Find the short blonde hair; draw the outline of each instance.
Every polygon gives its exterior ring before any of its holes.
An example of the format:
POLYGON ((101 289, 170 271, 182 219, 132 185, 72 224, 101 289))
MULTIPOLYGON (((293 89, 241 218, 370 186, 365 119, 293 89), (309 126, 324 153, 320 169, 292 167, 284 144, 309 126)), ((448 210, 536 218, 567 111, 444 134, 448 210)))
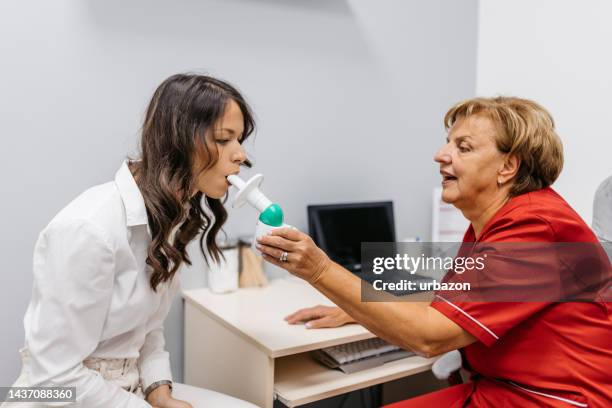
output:
POLYGON ((554 120, 548 111, 538 104, 530 100, 512 97, 495 97, 493 98, 474 98, 460 102, 451 108, 445 115, 444 124, 448 131, 460 118, 466 118, 472 115, 481 115, 490 119, 499 130, 495 136, 497 148, 503 153, 516 155, 520 161, 520 166, 509 194, 514 196, 541 189, 550 186, 558 178, 563 166, 563 147, 560 139, 555 130, 554 120))

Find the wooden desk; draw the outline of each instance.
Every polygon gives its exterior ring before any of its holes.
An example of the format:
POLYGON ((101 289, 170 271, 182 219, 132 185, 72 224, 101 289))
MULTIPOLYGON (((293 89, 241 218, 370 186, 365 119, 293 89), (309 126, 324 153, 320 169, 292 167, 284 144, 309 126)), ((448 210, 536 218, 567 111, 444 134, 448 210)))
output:
POLYGON ((276 397, 289 408, 429 370, 434 360, 415 356, 392 362, 374 368, 351 374, 326 368, 312 359, 307 352, 325 347, 375 337, 372 333, 361 326, 354 324, 332 329, 307 329, 302 325, 289 325, 282 318, 300 308, 321 304, 332 305, 330 301, 310 286, 297 278, 275 279, 265 288, 244 288, 229 294, 213 294, 207 289, 188 290, 183 293, 185 300, 185 382, 191 385, 203 387, 231 395, 267 408, 273 406, 273 401, 276 397))

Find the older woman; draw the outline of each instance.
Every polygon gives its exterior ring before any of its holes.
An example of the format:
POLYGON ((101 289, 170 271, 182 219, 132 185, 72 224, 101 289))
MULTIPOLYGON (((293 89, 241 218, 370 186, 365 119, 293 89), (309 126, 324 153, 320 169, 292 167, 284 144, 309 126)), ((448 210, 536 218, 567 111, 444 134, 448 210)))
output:
MULTIPOLYGON (((546 302, 458 302, 438 297, 431 303, 389 302, 361 302, 360 279, 332 261, 306 235, 296 230, 281 229, 260 240, 258 245, 266 260, 307 281, 341 308, 316 307, 299 311, 287 318, 290 323, 311 320, 311 327, 330 327, 356 321, 383 339, 426 356, 435 356, 457 348, 461 350, 465 366, 472 374, 472 382, 452 387, 408 401, 397 403, 397 407, 438 406, 538 406, 563 407, 612 406, 612 376, 609 371, 612 361, 610 312, 608 304, 601 302, 564 303, 546 302), (282 253, 287 251, 286 262, 279 261, 282 253)), ((567 203, 550 187, 561 171, 563 160, 562 146, 549 113, 538 104, 524 99, 499 97, 491 99, 479 98, 459 103, 446 114, 445 125, 449 130, 447 142, 433 158, 439 163, 443 189, 442 198, 457 207, 471 223, 463 242, 597 242, 595 235, 567 203)))

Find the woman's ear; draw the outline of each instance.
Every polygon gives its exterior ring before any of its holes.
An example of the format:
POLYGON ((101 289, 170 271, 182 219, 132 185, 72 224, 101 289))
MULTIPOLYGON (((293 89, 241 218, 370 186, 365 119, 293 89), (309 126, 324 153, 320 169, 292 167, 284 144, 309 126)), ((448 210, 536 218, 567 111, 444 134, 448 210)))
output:
POLYGON ((520 167, 520 159, 515 155, 507 155, 498 173, 498 184, 502 185, 509 181, 517 174, 520 167))

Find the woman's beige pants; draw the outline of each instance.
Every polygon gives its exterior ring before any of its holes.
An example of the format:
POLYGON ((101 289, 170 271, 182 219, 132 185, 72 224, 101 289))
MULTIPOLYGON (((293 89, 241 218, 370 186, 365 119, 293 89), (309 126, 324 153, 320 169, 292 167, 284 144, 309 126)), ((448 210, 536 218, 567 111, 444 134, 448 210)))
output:
MULTIPOLYGON (((105 380, 115 383, 126 390, 144 398, 140 383, 136 359, 110 359, 88 358, 83 363, 86 367, 99 372, 105 380)), ((195 408, 256 408, 256 406, 245 401, 223 394, 209 390, 174 382, 172 394, 173 398, 189 402, 195 408)), ((61 403, 36 403, 17 402, 0 404, 0 408, 32 408, 55 407, 86 408, 77 403, 61 403)), ((29 357, 27 349, 22 349, 20 353, 22 358, 22 372, 12 387, 29 387, 29 379, 25 369, 29 357)))

